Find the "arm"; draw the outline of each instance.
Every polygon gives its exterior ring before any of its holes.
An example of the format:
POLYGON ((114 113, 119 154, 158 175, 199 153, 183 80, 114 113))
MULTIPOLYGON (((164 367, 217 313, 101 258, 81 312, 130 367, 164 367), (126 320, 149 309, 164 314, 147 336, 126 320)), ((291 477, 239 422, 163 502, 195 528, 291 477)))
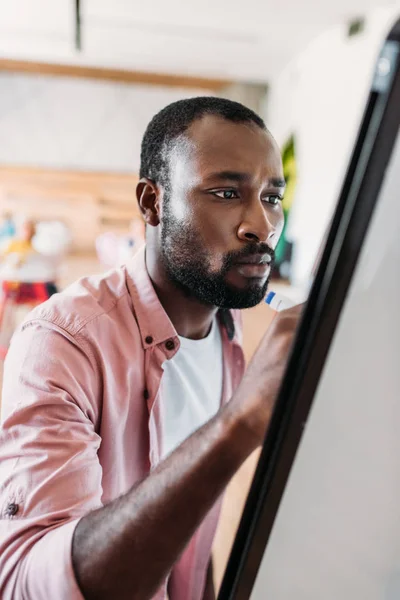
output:
POLYGON ((189 438, 150 474, 144 481, 122 497, 81 519, 75 531, 72 548, 72 555, 76 576, 86 600, 111 598, 113 594, 120 599, 143 599, 151 598, 164 580, 197 527, 240 465, 254 447, 255 441, 228 407, 189 438))
POLYGON ((143 482, 109 505, 81 519, 76 529, 72 549, 73 562, 78 581, 86 599, 106 600, 114 595, 120 599, 148 599, 152 597, 174 564, 195 530, 237 469, 252 451, 262 442, 285 365, 299 311, 292 309, 278 315, 262 343, 232 401, 203 427, 192 435, 148 476, 143 482))
POLYGON ((97 372, 82 348, 64 332, 31 323, 14 340, 6 363, 2 415, 4 421, 0 436, 0 506, 6 518, 0 520, 0 595, 3 600, 46 600, 51 597, 60 600, 107 599, 111 597, 147 599, 159 587, 196 528, 242 461, 262 440, 269 419, 296 321, 295 313, 285 319, 282 312, 275 320, 252 362, 234 398, 219 414, 184 443, 146 479, 123 496, 105 507, 101 506, 101 470, 97 454, 100 440, 95 432, 96 408, 92 399, 99 393, 97 372), (13 504, 18 506, 17 513, 8 515, 4 511, 13 504))
POLYGON ((96 409, 90 398, 98 397, 98 383, 95 370, 82 348, 64 333, 39 322, 32 322, 15 335, 5 363, 1 412, 0 449, 0 599, 5 600, 46 600, 52 598, 59 600, 83 600, 73 572, 71 558, 71 543, 73 531, 79 518, 102 505, 101 468, 98 458, 98 450, 101 440, 95 431, 96 409))

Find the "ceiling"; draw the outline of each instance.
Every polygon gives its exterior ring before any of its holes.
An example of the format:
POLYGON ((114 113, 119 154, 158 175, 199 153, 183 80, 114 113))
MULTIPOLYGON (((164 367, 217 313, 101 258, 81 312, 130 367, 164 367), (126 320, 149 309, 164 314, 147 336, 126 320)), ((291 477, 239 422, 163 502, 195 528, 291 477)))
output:
POLYGON ((82 51, 78 52, 75 46, 75 0, 0 0, 0 58, 107 67, 132 70, 265 82, 274 77, 294 55, 325 29, 364 15, 375 7, 390 4, 387 0, 248 0, 147 0, 81 0, 82 36, 82 51))

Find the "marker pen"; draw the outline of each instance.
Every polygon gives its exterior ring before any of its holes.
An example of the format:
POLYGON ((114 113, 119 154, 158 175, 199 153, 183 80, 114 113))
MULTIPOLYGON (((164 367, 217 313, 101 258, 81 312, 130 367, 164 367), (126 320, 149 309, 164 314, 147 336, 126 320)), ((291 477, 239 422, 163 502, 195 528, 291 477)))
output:
POLYGON ((295 304, 297 303, 286 297, 276 293, 277 292, 270 291, 265 298, 265 302, 274 310, 278 312, 295 306, 295 304))

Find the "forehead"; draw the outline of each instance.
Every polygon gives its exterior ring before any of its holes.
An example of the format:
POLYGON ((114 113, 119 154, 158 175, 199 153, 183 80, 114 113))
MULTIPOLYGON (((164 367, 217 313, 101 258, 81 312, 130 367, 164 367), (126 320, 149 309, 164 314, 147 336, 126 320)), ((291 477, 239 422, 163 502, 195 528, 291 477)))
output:
POLYGON ((265 178, 282 177, 282 164, 279 149, 275 141, 270 134, 251 122, 237 123, 212 115, 208 115, 195 121, 188 129, 184 137, 176 147, 171 165, 175 174, 179 173, 181 178, 184 173, 203 179, 218 171, 235 171, 248 174, 254 179, 265 178))

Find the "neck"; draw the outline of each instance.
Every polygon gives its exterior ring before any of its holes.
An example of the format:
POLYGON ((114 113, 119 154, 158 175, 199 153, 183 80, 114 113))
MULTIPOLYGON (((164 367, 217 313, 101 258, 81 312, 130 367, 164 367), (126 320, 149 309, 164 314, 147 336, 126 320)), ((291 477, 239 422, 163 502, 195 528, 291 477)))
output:
POLYGON ((207 336, 210 330, 213 319, 217 311, 216 307, 205 305, 193 297, 185 295, 184 291, 175 286, 168 278, 163 267, 160 259, 148 247, 146 250, 146 264, 147 270, 159 299, 163 307, 179 335, 186 338, 195 339, 201 339, 207 336))

